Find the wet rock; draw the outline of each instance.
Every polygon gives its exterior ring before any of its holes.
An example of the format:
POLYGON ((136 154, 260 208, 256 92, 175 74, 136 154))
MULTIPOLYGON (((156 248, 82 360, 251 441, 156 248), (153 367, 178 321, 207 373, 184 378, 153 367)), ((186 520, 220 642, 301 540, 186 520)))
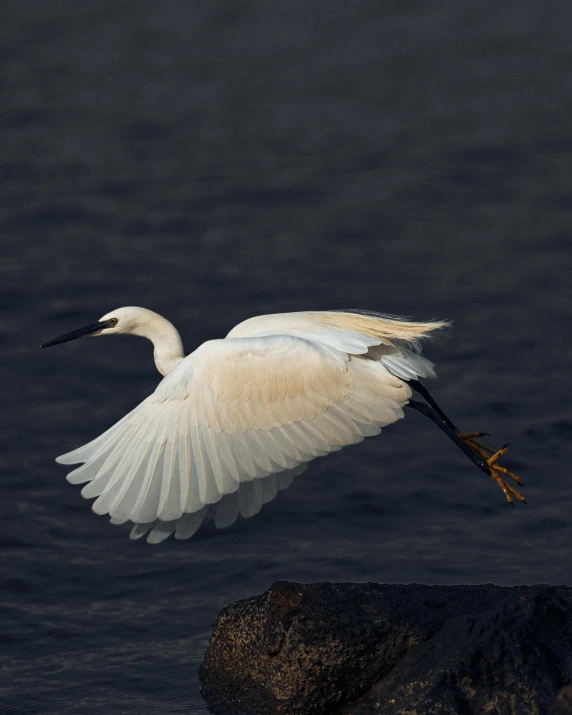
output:
POLYGON ((553 703, 551 709, 550 707, 549 715, 572 715, 572 685, 568 685, 561 689, 553 703))
MULTIPOLYGON (((375 715, 453 715, 547 713, 561 687, 572 681, 572 588, 560 587, 440 586, 318 583, 305 585, 279 581, 263 594, 230 605, 219 614, 200 672, 202 692, 211 712, 220 715, 375 715)), ((565 688, 558 697, 566 708, 569 696, 565 688)), ((570 710, 554 710, 554 715, 560 715, 570 710)))

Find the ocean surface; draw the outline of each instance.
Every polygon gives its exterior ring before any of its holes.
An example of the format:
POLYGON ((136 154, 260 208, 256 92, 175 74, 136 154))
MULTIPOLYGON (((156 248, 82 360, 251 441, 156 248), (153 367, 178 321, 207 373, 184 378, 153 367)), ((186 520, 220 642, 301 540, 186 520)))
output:
POLYGON ((570 373, 572 294, 572 72, 570 3, 502 2, 318 2, 97 0, 20 1, 3 9, 0 33, 0 346, 3 377, 0 440, 0 713, 60 715, 206 713, 196 676, 214 619, 225 604, 265 590, 276 580, 528 584, 572 584, 572 427, 570 373), (128 540, 127 531, 94 514, 53 458, 95 437, 153 391, 158 382, 149 342, 130 337, 77 341, 39 352, 39 343, 88 323, 121 305, 142 305, 166 315, 180 330, 188 353, 251 315, 308 309, 363 308, 423 319, 450 318, 454 328, 424 350, 439 369, 430 391, 461 429, 490 431, 490 445, 511 444, 504 463, 522 477, 528 504, 515 506, 426 419, 415 413, 361 444, 320 460, 257 516, 220 532, 208 526, 189 542, 168 541, 157 547, 128 540))

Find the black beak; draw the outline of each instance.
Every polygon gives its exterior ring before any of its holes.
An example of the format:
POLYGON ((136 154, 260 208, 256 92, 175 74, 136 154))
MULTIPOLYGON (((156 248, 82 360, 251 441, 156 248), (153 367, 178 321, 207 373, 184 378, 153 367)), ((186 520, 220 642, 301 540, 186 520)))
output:
POLYGON ((40 345, 40 348, 43 348, 70 341, 83 336, 92 334, 109 326, 108 321, 101 321, 96 323, 62 335, 40 345))

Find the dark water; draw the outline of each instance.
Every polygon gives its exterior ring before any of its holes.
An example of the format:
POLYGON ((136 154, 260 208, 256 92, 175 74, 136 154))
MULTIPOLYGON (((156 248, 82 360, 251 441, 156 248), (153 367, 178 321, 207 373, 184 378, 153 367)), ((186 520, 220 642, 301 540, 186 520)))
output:
POLYGON ((0 305, 3 394, 1 441, 1 713, 204 713, 196 675, 214 617, 227 602, 264 590, 276 579, 499 584, 572 583, 570 326, 572 170, 570 3, 448 3, 174 1, 21 2, 5 7, 0 25, 2 86, 0 107, 1 203, 0 305), (428 347, 440 370, 432 391, 462 427, 493 432, 493 445, 511 441, 509 463, 525 482, 528 506, 509 508, 500 491, 454 449, 431 424, 415 413, 367 442, 315 463, 303 478, 256 517, 222 532, 207 529, 191 542, 150 546, 128 540, 125 531, 94 515, 52 459, 97 435, 153 390, 158 381, 148 343, 128 337, 80 341, 38 352, 39 342, 92 321, 114 307, 135 304, 158 310, 180 327, 188 351, 251 315, 288 310, 360 307, 428 319, 443 316, 455 322, 450 337, 428 347))

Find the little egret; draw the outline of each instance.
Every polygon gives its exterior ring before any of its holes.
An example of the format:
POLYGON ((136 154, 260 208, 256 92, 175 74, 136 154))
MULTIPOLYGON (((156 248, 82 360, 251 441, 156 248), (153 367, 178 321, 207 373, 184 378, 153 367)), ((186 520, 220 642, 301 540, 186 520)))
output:
POLYGON ((97 322, 42 344, 43 348, 85 336, 129 334, 145 337, 153 343, 155 364, 164 378, 152 395, 95 440, 56 459, 60 464, 83 464, 66 476, 71 484, 87 483, 81 491, 85 498, 97 497, 92 507, 97 514, 109 514, 113 524, 132 522, 131 539, 147 535, 147 542, 158 543, 172 534, 178 539, 190 538, 202 524, 210 504, 215 504, 215 525, 222 528, 234 522, 238 516, 251 517, 304 470, 308 461, 380 433, 381 428, 403 417, 403 406, 425 414, 482 470, 500 486, 509 502, 525 499, 501 477, 506 476, 521 484, 519 478, 497 463, 507 445, 495 452, 477 441, 484 433, 463 434, 455 427, 418 379, 435 377, 433 364, 421 355, 419 341, 448 324, 444 322, 414 322, 368 311, 354 310, 286 313, 253 317, 234 327, 224 339, 207 341, 185 358, 180 334, 168 320, 145 308, 124 306, 103 316, 97 322), (413 390, 426 401, 411 400, 413 390))

